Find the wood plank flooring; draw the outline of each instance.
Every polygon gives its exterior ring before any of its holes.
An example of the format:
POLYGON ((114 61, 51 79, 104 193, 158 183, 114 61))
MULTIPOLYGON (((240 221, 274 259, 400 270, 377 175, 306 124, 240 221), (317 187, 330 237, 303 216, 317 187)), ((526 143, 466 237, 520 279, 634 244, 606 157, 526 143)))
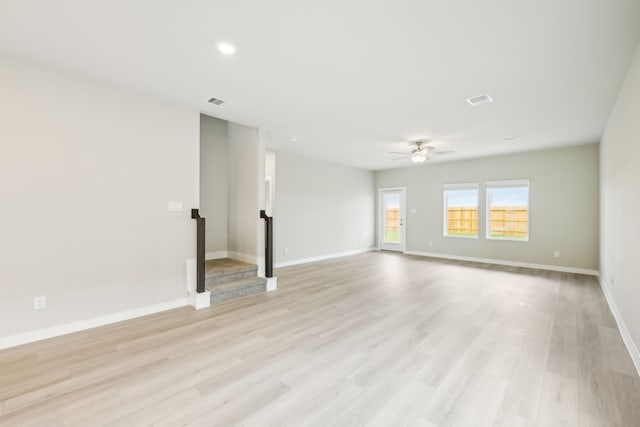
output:
POLYGON ((365 254, 278 270, 279 291, 256 295, 200 311, 183 308, 7 350, 0 351, 0 426, 284 426, 640 426, 640 382, 595 277, 440 260, 384 252, 365 254))

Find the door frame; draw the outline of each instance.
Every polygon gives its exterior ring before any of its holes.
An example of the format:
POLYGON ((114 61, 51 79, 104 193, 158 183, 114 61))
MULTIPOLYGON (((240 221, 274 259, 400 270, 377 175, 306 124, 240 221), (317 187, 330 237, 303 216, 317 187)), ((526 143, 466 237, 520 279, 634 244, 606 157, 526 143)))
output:
POLYGON ((377 244, 378 250, 382 250, 382 248, 384 237, 384 213, 383 193, 387 191, 400 191, 400 217, 401 221, 400 230, 400 243, 397 250, 404 253, 406 250, 406 187, 387 187, 378 189, 377 212, 377 244))

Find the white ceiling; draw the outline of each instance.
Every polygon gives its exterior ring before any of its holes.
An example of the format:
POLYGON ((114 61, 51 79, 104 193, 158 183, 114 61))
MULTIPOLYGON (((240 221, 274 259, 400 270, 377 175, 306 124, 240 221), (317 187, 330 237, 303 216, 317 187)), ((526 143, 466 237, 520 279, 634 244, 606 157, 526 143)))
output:
POLYGON ((598 141, 640 36, 640 0, 270 0, 110 0, 0 0, 0 53, 29 59, 192 106, 206 114, 266 129, 271 147, 370 169, 381 169, 412 164, 409 160, 394 161, 388 152, 409 150, 409 141, 428 138, 439 149, 456 152, 430 161, 450 160, 598 141), (237 55, 226 58, 215 49, 217 40, 228 40, 238 46, 237 55), (471 108, 464 99, 489 92, 496 102, 471 108), (233 103, 225 110, 204 103, 211 95, 233 103), (502 138, 519 135, 516 143, 505 143, 502 138))

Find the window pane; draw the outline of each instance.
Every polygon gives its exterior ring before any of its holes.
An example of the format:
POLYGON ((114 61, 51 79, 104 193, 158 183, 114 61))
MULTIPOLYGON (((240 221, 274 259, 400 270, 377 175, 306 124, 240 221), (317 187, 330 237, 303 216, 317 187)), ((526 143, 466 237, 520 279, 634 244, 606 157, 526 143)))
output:
POLYGON ((507 188, 492 188, 488 190, 489 215, 488 234, 488 238, 501 239, 517 239, 528 240, 528 187, 509 187, 507 188))
POLYGON ((384 243, 400 243, 399 227, 400 193, 386 193, 384 196, 384 212, 385 216, 384 227, 384 243))
POLYGON ((445 196, 446 222, 445 235, 449 236, 478 237, 478 189, 470 190, 451 190, 445 191, 445 196))

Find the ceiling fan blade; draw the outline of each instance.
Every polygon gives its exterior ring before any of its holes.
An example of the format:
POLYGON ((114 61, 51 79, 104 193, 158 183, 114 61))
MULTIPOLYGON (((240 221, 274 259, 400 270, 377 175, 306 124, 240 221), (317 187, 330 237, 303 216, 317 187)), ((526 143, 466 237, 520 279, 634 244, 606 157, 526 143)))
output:
POLYGON ((410 157, 408 156, 403 156, 405 157, 400 157, 392 159, 392 160, 396 160, 407 159, 410 157))
POLYGON ((389 152, 389 154, 395 154, 408 155, 411 153, 403 152, 389 152))
POLYGON ((449 150, 447 151, 431 152, 431 154, 436 155, 450 154, 454 152, 454 150, 449 150))

